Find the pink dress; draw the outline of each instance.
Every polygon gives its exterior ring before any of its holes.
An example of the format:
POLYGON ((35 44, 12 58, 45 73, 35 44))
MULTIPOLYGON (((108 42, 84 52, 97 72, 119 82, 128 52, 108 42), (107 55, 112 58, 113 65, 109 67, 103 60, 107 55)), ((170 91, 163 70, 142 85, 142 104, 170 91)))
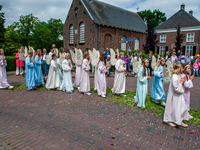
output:
POLYGON ((17 53, 16 56, 16 67, 23 67, 24 65, 24 61, 22 61, 19 59, 20 53, 17 53))
POLYGON ((107 71, 107 69, 104 63, 105 62, 100 61, 98 64, 97 75, 97 87, 98 95, 106 95, 106 86, 107 88, 106 83, 106 79, 105 74, 107 71))
MULTIPOLYGON (((183 85, 184 85, 185 89, 184 94, 183 92, 184 99, 185 97, 185 102, 187 110, 189 111, 190 109, 190 89, 193 88, 193 83, 190 79, 187 81, 187 78, 186 80, 183 85)), ((189 79, 189 75, 188 77, 189 79)))
POLYGON ((6 65, 6 61, 1 60, 6 57, 2 55, 0 55, 0 88, 6 88, 10 86, 7 81, 7 75, 5 67, 6 65))
POLYGON ((80 65, 76 65, 76 72, 74 81, 74 85, 79 86, 81 82, 81 76, 82 66, 80 65))
POLYGON ((172 122, 178 125, 181 125, 183 120, 187 120, 189 119, 188 116, 189 114, 185 104, 185 100, 183 94, 185 90, 184 86, 180 84, 180 80, 183 76, 181 75, 173 74, 169 87, 166 103, 165 111, 164 113, 164 117, 163 121, 166 122, 172 122))

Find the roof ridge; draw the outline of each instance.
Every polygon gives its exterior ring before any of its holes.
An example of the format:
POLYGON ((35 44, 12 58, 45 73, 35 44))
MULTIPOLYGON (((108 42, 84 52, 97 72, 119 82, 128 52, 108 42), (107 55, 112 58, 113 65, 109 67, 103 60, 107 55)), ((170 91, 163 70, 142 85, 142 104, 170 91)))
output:
POLYGON ((186 11, 184 10, 187 14, 200 24, 200 21, 192 15, 191 15, 186 11))

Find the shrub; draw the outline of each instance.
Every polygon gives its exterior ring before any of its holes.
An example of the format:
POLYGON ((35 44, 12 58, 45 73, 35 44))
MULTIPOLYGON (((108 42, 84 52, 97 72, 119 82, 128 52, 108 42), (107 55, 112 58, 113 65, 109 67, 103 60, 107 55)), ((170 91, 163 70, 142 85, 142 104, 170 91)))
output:
POLYGON ((8 70, 6 71, 11 71, 16 70, 16 60, 15 56, 6 56, 7 65, 6 69, 8 70))

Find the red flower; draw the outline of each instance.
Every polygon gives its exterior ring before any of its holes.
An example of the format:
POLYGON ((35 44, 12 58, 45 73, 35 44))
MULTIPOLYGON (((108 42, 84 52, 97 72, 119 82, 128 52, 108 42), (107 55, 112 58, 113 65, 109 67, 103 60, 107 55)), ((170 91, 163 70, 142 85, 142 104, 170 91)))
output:
POLYGON ((111 146, 114 146, 114 144, 111 144, 111 146))
POLYGON ((116 128, 116 130, 119 130, 119 128, 116 128))
POLYGON ((115 137, 112 137, 112 139, 115 139, 115 137))

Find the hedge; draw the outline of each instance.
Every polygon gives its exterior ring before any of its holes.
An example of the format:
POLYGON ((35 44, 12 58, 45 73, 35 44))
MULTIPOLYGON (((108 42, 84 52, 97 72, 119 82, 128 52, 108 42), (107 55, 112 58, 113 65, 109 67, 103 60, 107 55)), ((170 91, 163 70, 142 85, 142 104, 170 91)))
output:
POLYGON ((6 56, 7 65, 6 69, 7 71, 11 71, 16 70, 16 60, 15 56, 6 56))

